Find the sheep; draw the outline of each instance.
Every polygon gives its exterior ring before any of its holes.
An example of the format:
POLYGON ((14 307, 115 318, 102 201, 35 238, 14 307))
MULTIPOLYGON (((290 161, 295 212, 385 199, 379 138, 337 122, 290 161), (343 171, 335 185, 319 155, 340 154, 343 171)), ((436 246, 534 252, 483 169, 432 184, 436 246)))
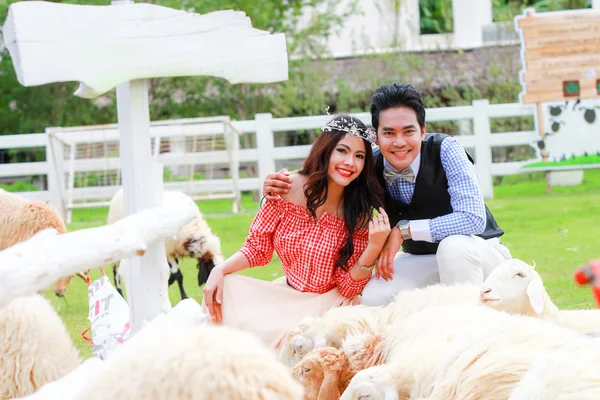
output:
POLYGON ((301 321, 287 336, 280 353, 280 361, 289 366, 295 365, 312 349, 326 346, 339 348, 342 341, 351 331, 355 334, 362 332, 374 334, 383 333, 390 323, 403 320, 425 308, 449 304, 470 304, 475 305, 479 303, 479 287, 471 284, 460 284, 449 286, 441 284, 437 284, 420 289, 416 289, 400 292, 391 303, 384 307, 373 307, 361 305, 335 308, 327 312, 320 318, 307 318, 301 321))
POLYGON ((509 400, 595 400, 600 399, 600 339, 582 336, 575 341, 556 350, 539 357, 520 381, 510 396, 509 400))
POLYGON ((80 363, 79 355, 73 344, 64 324, 54 309, 47 300, 38 295, 31 295, 17 298, 0 308, 0 399, 7 399, 32 394, 44 384, 57 380, 78 367, 80 363))
POLYGON ((346 400, 364 398, 374 399, 427 398, 439 400, 448 399, 507 399, 516 384, 525 373, 535 358, 545 352, 553 350, 577 338, 576 332, 536 319, 500 312, 478 305, 465 305, 428 308, 391 327, 385 336, 381 348, 382 353, 379 357, 385 364, 366 369, 357 373, 340 399, 346 400))
POLYGON ((165 323, 153 323, 153 329, 144 328, 116 350, 78 395, 79 399, 94 400, 113 398, 124 398, 153 400, 220 399, 243 400, 247 399, 282 400, 299 400, 303 398, 302 386, 294 380, 286 367, 277 361, 275 352, 266 347, 255 335, 222 325, 205 324, 198 326, 184 326, 165 319, 165 323))
MULTIPOLYGON (((50 228, 56 229, 59 234, 67 233, 67 229, 58 212, 48 204, 37 201, 31 201, 18 195, 0 189, 0 250, 3 250, 27 239, 33 236, 38 232, 45 229, 50 228)), ((72 277, 71 275, 57 280, 54 285, 54 293, 58 296, 63 296, 72 277)), ((85 275, 78 273, 78 276, 85 280, 85 275)))
POLYGON ((481 287, 480 299, 482 303, 489 307, 507 312, 541 318, 582 333, 593 332, 600 332, 600 310, 561 310, 553 303, 545 289, 541 277, 533 267, 518 259, 505 260, 490 274, 481 287))
MULTIPOLYGON (((219 265, 224 259, 221 249, 220 239, 212 232, 194 201, 187 195, 179 191, 163 191, 163 203, 168 204, 183 200, 193 206, 197 213, 194 219, 182 227, 175 236, 165 241, 167 260, 170 267, 170 276, 168 282, 169 286, 176 281, 178 285, 182 299, 188 298, 183 285, 183 276, 178 265, 180 257, 188 257, 197 259, 198 277, 198 284, 201 285, 206 282, 208 275, 214 266, 219 265)), ((121 188, 111 199, 107 220, 107 224, 111 224, 123 217, 123 191, 121 188)), ((113 270, 115 285, 118 291, 122 296, 122 286, 120 276, 118 272, 118 264, 113 264, 113 270)))
POLYGON ((341 350, 331 347, 318 348, 311 351, 297 364, 292 369, 292 376, 304 386, 305 400, 314 400, 328 398, 338 398, 345 390, 353 376, 359 371, 379 363, 379 360, 372 355, 378 353, 377 348, 381 343, 382 337, 378 335, 361 334, 356 336, 351 336, 343 341, 341 350))

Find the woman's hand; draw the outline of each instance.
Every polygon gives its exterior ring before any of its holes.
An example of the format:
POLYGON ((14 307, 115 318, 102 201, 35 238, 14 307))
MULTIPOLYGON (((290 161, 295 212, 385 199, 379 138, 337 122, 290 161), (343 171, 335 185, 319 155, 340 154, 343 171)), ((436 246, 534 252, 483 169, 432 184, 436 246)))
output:
POLYGON ((394 260, 403 242, 403 240, 400 231, 396 226, 391 231, 381 252, 376 264, 376 279, 382 278, 387 281, 393 279, 394 265, 394 260))
POLYGON ((221 307, 224 283, 224 277, 223 270, 216 266, 211 272, 203 290, 204 296, 204 302, 209 311, 209 312, 214 319, 216 323, 222 323, 222 318, 221 307))
POLYGON ((388 217, 384 209, 380 207, 378 216, 373 218, 369 223, 369 245, 373 246, 378 249, 381 250, 383 247, 390 231, 390 226, 388 217))

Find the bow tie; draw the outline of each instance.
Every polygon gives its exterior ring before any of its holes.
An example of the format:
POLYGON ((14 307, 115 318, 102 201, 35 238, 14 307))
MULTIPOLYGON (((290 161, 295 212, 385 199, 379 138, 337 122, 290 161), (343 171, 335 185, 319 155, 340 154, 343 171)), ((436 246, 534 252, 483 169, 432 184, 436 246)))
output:
POLYGON ((389 167, 385 167, 383 173, 384 178, 387 183, 391 185, 395 183, 399 179, 403 179, 410 183, 414 183, 415 178, 413 170, 409 167, 401 171, 398 171, 394 169, 389 167))

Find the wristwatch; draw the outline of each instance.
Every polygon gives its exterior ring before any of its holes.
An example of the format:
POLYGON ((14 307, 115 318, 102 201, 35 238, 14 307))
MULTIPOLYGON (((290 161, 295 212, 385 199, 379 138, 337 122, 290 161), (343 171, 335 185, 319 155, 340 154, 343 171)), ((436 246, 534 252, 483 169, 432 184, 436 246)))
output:
POLYGON ((410 222, 407 220, 400 220, 396 225, 399 229, 401 233, 402 239, 405 240, 412 239, 409 228, 410 228, 410 222))

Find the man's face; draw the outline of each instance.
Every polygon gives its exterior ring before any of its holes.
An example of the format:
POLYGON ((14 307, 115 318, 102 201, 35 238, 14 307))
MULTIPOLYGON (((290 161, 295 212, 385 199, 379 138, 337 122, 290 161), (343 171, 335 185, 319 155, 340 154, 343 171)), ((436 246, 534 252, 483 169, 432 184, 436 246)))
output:
POLYGON ((421 148, 421 143, 425 136, 426 126, 420 127, 414 110, 408 107, 398 107, 386 109, 380 112, 377 136, 377 143, 380 148, 382 154, 393 167, 398 170, 403 170, 409 167, 419 153, 421 148))

